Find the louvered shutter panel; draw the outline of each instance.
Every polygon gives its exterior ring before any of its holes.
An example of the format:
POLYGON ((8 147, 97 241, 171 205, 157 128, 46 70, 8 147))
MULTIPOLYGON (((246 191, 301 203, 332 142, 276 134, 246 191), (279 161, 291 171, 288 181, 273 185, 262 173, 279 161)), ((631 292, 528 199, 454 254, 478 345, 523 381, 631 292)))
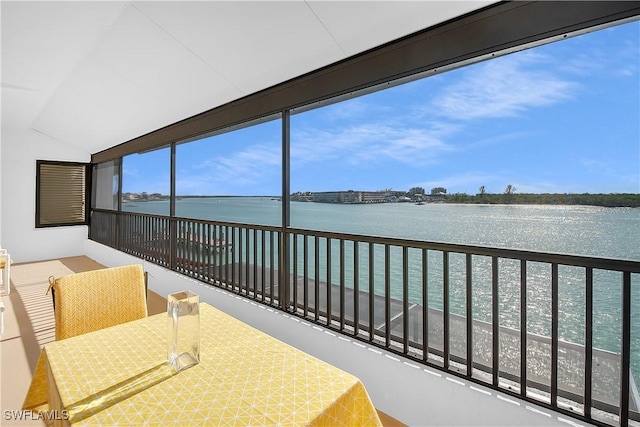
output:
POLYGON ((87 165, 74 163, 49 163, 43 162, 38 164, 39 170, 39 226, 86 224, 86 205, 87 165))

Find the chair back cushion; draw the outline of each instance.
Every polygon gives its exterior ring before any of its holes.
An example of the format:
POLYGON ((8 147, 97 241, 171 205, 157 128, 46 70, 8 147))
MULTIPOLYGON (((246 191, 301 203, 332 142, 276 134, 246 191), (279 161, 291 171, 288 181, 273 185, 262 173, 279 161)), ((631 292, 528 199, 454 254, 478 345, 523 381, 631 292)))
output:
POLYGON ((55 332, 56 340, 67 338, 134 320, 146 317, 147 313, 145 279, 142 265, 137 264, 126 266, 102 269, 69 275, 56 279, 53 285, 55 306, 55 332))

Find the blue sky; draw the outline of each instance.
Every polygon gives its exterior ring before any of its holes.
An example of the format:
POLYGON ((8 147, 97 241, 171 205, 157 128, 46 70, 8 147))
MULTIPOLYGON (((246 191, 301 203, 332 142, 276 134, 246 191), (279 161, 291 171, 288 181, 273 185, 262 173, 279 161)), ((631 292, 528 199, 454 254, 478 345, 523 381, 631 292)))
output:
MULTIPOLYGON (((521 193, 601 193, 640 192, 640 22, 634 22, 508 55, 296 115, 291 117, 291 191, 371 190, 445 187, 449 193, 475 194, 481 185, 490 193, 501 193, 509 183, 521 193)), ((177 194, 277 195, 281 193, 280 121, 276 120, 179 146, 177 150, 177 194)), ((169 193, 169 151, 165 150, 125 158, 124 191, 169 193)))

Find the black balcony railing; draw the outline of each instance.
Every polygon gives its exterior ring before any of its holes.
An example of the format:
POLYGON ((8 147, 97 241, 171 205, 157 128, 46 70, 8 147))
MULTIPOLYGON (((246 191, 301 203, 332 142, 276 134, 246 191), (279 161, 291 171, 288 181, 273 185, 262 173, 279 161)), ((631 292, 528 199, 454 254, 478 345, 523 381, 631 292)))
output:
POLYGON ((640 262, 398 239, 267 226, 190 219, 94 209, 91 220, 90 239, 167 268, 271 306, 419 362, 595 424, 626 426, 640 421, 638 391, 632 371, 640 344, 639 326, 631 321, 638 318, 639 300, 632 307, 632 287, 640 286, 640 262), (603 293, 614 297, 614 306, 606 308, 617 323, 604 325, 596 321, 598 312, 594 295, 599 295, 603 293), (604 326, 614 330, 611 348, 599 348, 593 343, 607 341, 601 335, 611 334, 604 326))

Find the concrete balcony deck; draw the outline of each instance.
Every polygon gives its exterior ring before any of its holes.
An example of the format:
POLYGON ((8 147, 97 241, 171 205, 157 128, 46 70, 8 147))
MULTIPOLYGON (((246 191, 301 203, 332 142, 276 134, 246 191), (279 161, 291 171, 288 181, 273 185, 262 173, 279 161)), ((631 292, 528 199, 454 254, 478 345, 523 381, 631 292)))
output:
MULTIPOLYGON (((149 314, 155 314, 166 310, 165 299, 160 296, 173 291, 189 288, 199 294, 202 300, 275 337, 357 376, 363 381, 375 405, 382 413, 383 423, 388 427, 403 423, 414 426, 438 425, 527 426, 552 426, 587 425, 580 421, 532 404, 424 366, 419 366, 396 355, 348 338, 270 308, 152 265, 144 265, 150 272, 149 314)), ((44 425, 41 421, 28 420, 18 423, 5 417, 5 411, 19 410, 31 379, 31 374, 42 346, 54 339, 54 326, 50 295, 46 295, 49 275, 59 276, 103 266, 87 257, 76 257, 14 266, 12 272, 13 292, 1 297, 6 309, 4 316, 5 329, 2 338, 0 355, 1 371, 1 403, 3 414, 0 425, 9 426, 44 425)))

